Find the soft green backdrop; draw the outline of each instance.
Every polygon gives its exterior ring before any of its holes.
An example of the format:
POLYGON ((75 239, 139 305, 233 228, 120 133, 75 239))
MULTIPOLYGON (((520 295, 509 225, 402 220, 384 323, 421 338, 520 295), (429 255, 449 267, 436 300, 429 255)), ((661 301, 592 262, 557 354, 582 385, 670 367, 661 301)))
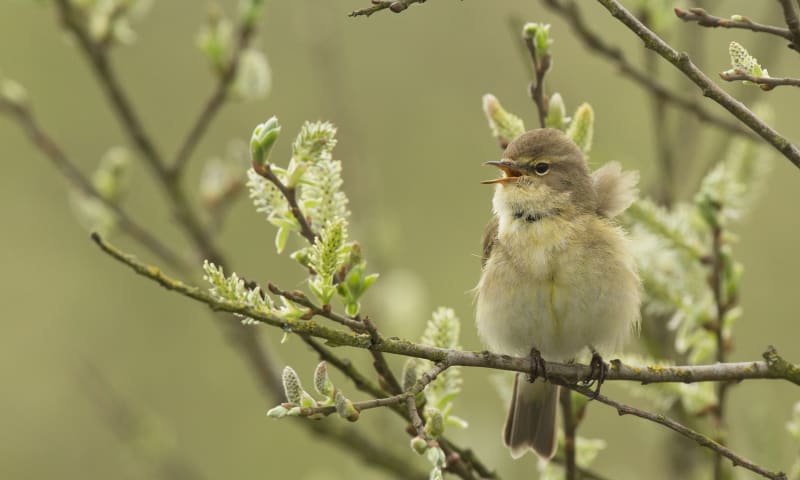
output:
MULTIPOLYGON (((361 240, 372 267, 384 273, 370 307, 386 333, 417 338, 430 311, 437 305, 451 305, 463 319, 463 346, 478 350, 470 292, 479 275, 479 235, 490 212, 490 189, 477 183, 491 173, 479 165, 499 155, 480 110, 480 95, 491 91, 533 126, 536 112, 526 95, 529 68, 509 25, 509 18, 553 22, 555 65, 548 84, 563 94, 569 109, 589 100, 598 114, 593 161, 615 160, 642 171, 645 187, 656 183, 651 117, 646 95, 603 61, 587 53, 562 23, 533 1, 432 1, 399 15, 379 14, 369 19, 348 19, 345 13, 369 1, 272 1, 268 5, 257 43, 266 50, 273 72, 273 93, 263 102, 227 105, 196 153, 189 176, 195 181, 205 158, 222 153, 230 138, 247 138, 254 124, 276 113, 285 130, 274 159, 287 158, 290 138, 304 119, 329 119, 341 128, 336 156, 344 161, 345 188, 351 198, 356 237, 361 240), (403 317, 386 311, 392 304, 405 308, 403 317)), ((75 220, 67 200, 65 182, 7 118, 0 117, 0 203, 2 210, 0 305, 0 479, 152 478, 147 452, 168 452, 208 478, 283 479, 385 478, 292 424, 265 418, 266 403, 238 355, 226 345, 204 309, 137 277, 99 253, 75 220), (154 426, 137 447, 121 443, 111 430, 97 374, 154 426)), ((60 30, 48 2, 0 1, 0 69, 27 87, 41 121, 86 172, 109 146, 126 142, 87 65, 60 30)), ((746 315, 736 326, 734 360, 757 359, 769 343, 790 359, 800 359, 797 282, 800 223, 796 212, 798 171, 777 156, 762 199, 741 227, 736 253, 746 266, 743 302, 746 315)), ((159 1, 138 28, 139 42, 116 51, 114 63, 149 129, 165 153, 172 153, 214 84, 193 38, 205 15, 205 1, 159 1)), ((746 456, 773 468, 787 469, 797 452, 783 426, 800 394, 796 388, 779 382, 747 382, 731 390, 732 447, 746 456)), ((658 427, 593 404, 582 434, 607 438, 609 446, 594 466, 615 479, 664 478, 662 446, 678 437, 658 427)), ((499 441, 504 409, 486 371, 469 369, 457 410, 472 423, 468 430, 450 432, 461 443, 470 445, 507 478, 531 478, 536 462, 532 455, 513 463, 499 441)), ((289 260, 275 257, 272 247, 273 231, 245 200, 236 205, 220 241, 240 273, 293 286, 302 276, 289 260)), ((711 72, 727 69, 727 43, 736 38, 757 54, 775 58, 766 65, 773 74, 797 74, 797 57, 778 40, 760 44, 752 33, 702 31, 707 69, 711 72)), ((152 185, 148 169, 137 163, 127 206, 177 246, 186 240, 170 225, 163 195, 152 185)), ((399 420, 369 411, 360 427, 416 463, 399 420)), ((755 95, 775 106, 778 130, 799 140, 797 90, 783 88, 755 95)), ((630 58, 640 60, 644 54, 639 42, 593 2, 585 2, 586 17, 612 41, 624 44, 630 58)), ((309 379, 315 358, 296 338, 278 346, 279 332, 262 327, 264 341, 309 379)), ((676 174, 687 192, 695 183, 698 169, 726 140, 712 129, 700 127, 705 152, 676 174)), ((720 14, 742 13, 777 23, 777 3, 736 1, 717 6, 720 14)), ((141 248, 121 238, 119 244, 152 260, 141 248)), ((721 108, 704 99, 707 109, 726 116, 721 108)), ((696 26, 678 24, 675 38, 696 26)), ((699 91, 680 82, 681 90, 698 97, 699 91)), ((619 387, 608 384, 605 392, 620 396, 619 387)), ((675 78, 669 67, 661 67, 666 80, 675 78)))

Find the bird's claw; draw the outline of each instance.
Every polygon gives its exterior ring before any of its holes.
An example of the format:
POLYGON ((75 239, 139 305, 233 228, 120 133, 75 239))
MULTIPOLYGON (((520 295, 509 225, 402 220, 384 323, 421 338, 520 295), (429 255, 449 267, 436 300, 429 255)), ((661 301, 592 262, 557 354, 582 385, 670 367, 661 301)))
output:
POLYGON ((529 383, 533 383, 537 377, 541 377, 547 382, 547 377, 546 364, 539 350, 535 348, 532 348, 529 356, 530 362, 530 370, 527 375, 527 380, 529 383))
POLYGON ((596 382, 596 387, 589 399, 592 400, 596 399, 600 392, 601 387, 604 382, 609 368, 602 358, 597 352, 593 351, 592 358, 590 364, 590 372, 588 378, 582 382, 584 386, 591 387, 596 382))

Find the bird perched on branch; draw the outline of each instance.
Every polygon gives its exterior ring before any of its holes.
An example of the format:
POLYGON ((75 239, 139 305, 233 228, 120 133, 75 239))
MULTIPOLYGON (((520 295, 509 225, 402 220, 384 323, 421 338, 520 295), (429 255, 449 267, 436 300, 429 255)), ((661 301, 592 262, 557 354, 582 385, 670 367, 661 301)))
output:
MULTIPOLYGON (((590 173, 581 149, 566 135, 557 129, 539 129, 524 133, 512 141, 505 150, 502 160, 486 162, 502 170, 503 177, 483 182, 496 185, 493 200, 493 215, 483 237, 483 268, 477 291, 476 323, 480 336, 492 351, 516 356, 537 355, 548 361, 570 361, 587 349, 596 353, 614 353, 639 325, 640 282, 625 234, 613 219, 633 202, 637 193, 638 173, 622 171, 618 163, 610 163, 590 173)), ((516 459, 532 448, 540 457, 551 458, 556 450, 556 410, 559 387, 549 383, 527 381, 518 374, 515 380, 512 400, 504 430, 504 441, 516 459)))

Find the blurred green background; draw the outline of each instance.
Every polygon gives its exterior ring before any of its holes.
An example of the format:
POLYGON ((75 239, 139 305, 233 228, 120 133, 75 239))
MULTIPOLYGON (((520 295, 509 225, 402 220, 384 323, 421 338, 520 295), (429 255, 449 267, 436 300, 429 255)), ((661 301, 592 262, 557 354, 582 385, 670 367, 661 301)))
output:
MULTIPOLYGON (((526 92, 530 71, 510 19, 552 22, 554 63, 547 89, 562 92, 570 112, 583 100, 593 104, 597 120, 592 160, 598 164, 614 159, 642 172, 645 191, 659 182, 648 97, 603 60, 588 53, 561 21, 534 1, 432 1, 397 15, 385 13, 354 20, 345 14, 369 1, 269 1, 256 43, 266 51, 273 73, 272 94, 261 102, 227 105, 195 153, 187 182, 196 182, 205 159, 223 154, 230 139, 247 139, 254 125, 275 113, 285 128, 273 160, 287 159, 291 138, 304 120, 327 119, 338 125, 340 142, 335 154, 344 164, 345 189, 351 200, 355 236, 363 245, 372 270, 383 273, 367 307, 386 334, 417 338, 433 307, 447 304, 463 319, 463 347, 481 349, 474 331, 471 293, 479 274, 479 237, 490 212, 490 189, 477 183, 491 174, 480 165, 500 154, 479 107, 482 94, 491 92, 533 127, 536 111, 526 92)), ((155 478, 160 474, 153 459, 164 455, 207 478, 289 478, 310 479, 387 478, 289 421, 274 421, 263 415, 270 405, 236 352, 228 346, 203 307, 156 287, 98 252, 75 219, 67 198, 66 183, 7 117, 0 117, 0 151, 5 171, 0 176, 0 204, 3 210, 0 351, 0 479, 155 478), (133 445, 115 434, 124 428, 142 429, 133 445), (122 404, 145 422, 125 425, 122 404)), ((50 2, 0 1, 0 70, 26 86, 41 122, 85 171, 90 172, 108 147, 127 142, 86 63, 59 28, 50 2)), ((736 326, 733 360, 757 359, 770 343, 791 361, 800 359, 797 282, 800 223, 796 212, 798 172, 786 159, 775 157, 763 196, 740 228, 736 253, 746 267, 742 301, 746 315, 736 326)), ((160 1, 136 28, 140 40, 115 52, 114 64, 161 151, 171 156, 215 83, 195 45, 195 35, 206 14, 205 1, 160 1)), ((773 469, 787 469, 798 452, 784 428, 799 391, 786 383, 750 381, 731 390, 729 417, 733 449, 773 469)), ((609 441, 593 468, 614 479, 665 478, 663 446, 679 437, 660 427, 617 414, 600 404, 591 406, 581 434, 609 441)), ((505 409, 486 370, 465 370, 465 385, 455 413, 471 421, 468 430, 449 429, 454 440, 471 447, 506 478, 534 478, 536 461, 533 455, 512 463, 499 438, 505 409)), ((299 286, 303 274, 288 258, 274 255, 273 230, 243 197, 234 207, 219 241, 238 272, 261 281, 275 280, 285 287, 299 286)), ((728 68, 727 43, 737 39, 766 63, 773 75, 797 75, 796 55, 779 42, 744 32, 707 30, 688 49, 711 74, 728 68)), ((147 167, 137 161, 126 206, 172 244, 184 249, 186 240, 171 223, 163 194, 155 187, 147 167)), ((425 462, 410 451, 400 420, 383 412, 368 412, 358 424, 361 430, 424 468, 425 462)), ((725 147, 726 136, 700 125, 700 154, 676 172, 682 198, 690 194, 701 170, 725 147)), ((585 14, 595 28, 638 63, 646 54, 638 41, 594 2, 585 2, 585 14)), ((261 327, 262 339, 282 364, 292 364, 308 382, 317 358, 296 338, 279 346, 280 331, 261 327)), ((791 138, 800 139, 797 91, 784 88, 751 96, 774 106, 777 129, 791 138)), ((776 3, 739 1, 712 2, 720 16, 741 13, 765 21, 780 22, 776 3)), ((660 75, 722 117, 727 114, 663 65, 660 75)), ((678 43, 696 26, 678 23, 670 36, 678 43)), ((123 237, 115 242, 151 262, 148 253, 123 237)), ((363 352, 342 350, 338 352, 366 364, 363 352)), ((606 384, 606 394, 625 397, 618 385, 606 384)), ((334 378, 357 398, 356 390, 335 373, 334 378)), ((683 140, 673 132, 660 132, 679 146, 683 140)), ((723 88, 738 94, 745 89, 726 83, 723 88)), ((237 3, 229 0, 221 5, 232 13, 237 3)))

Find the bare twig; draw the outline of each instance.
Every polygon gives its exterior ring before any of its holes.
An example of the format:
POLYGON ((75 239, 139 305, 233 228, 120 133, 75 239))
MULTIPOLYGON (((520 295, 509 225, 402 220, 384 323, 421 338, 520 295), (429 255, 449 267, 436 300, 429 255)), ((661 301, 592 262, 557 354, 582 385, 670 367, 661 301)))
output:
POLYGON ((700 120, 730 133, 741 136, 756 138, 753 134, 737 122, 732 122, 708 112, 697 102, 680 96, 655 80, 647 73, 639 70, 627 61, 621 49, 607 43, 604 38, 592 30, 586 22, 578 6, 574 1, 564 2, 560 0, 543 0, 543 4, 564 18, 573 30, 588 49, 599 54, 617 65, 621 74, 630 79, 653 95, 661 98, 680 109, 693 114, 700 120))
POLYGON ((383 10, 388 9, 395 13, 399 13, 407 9, 411 5, 417 3, 423 3, 427 0, 372 0, 373 6, 351 11, 348 16, 353 17, 363 16, 368 17, 377 12, 383 10))
POLYGON ((717 17, 708 13, 703 8, 692 8, 685 10, 675 7, 674 11, 677 17, 686 22, 696 22, 701 26, 715 28, 719 27, 733 29, 741 29, 771 34, 793 42, 793 38, 791 32, 786 28, 754 22, 748 18, 742 16, 741 20, 735 20, 728 18, 717 17))
POLYGON ((720 77, 727 81, 748 81, 759 85, 760 88, 765 91, 769 91, 779 86, 789 86, 800 87, 800 79, 780 77, 756 77, 746 73, 741 69, 736 69, 732 72, 721 72, 720 77))
POLYGON ((537 108, 540 127, 544 128, 548 110, 548 103, 545 97, 544 90, 544 78, 550 67, 551 61, 550 55, 546 54, 539 58, 532 38, 526 36, 525 40, 525 44, 530 55, 533 67, 535 77, 529 85, 529 93, 537 108))
POLYGON ((787 480, 786 474, 782 472, 773 472, 757 465, 745 458, 738 455, 726 447, 716 442, 710 438, 679 423, 663 415, 650 413, 613 400, 601 394, 594 396, 594 391, 588 388, 577 385, 565 385, 565 386, 590 398, 594 397, 598 401, 616 409, 619 415, 633 415, 664 426, 688 438, 730 460, 734 466, 740 466, 764 477, 775 480, 787 480))
POLYGON ((84 194, 93 198, 100 202, 115 215, 119 228, 171 266, 178 268, 185 272, 191 270, 182 258, 158 238, 150 233, 147 229, 137 223, 116 203, 110 201, 100 194, 91 182, 80 170, 53 138, 42 128, 29 108, 0 99, 0 113, 7 113, 22 129, 28 137, 31 143, 43 153, 46 157, 72 185, 84 194))
POLYGON ((229 90, 238 72, 242 53, 248 46, 255 30, 253 22, 244 22, 239 28, 238 41, 227 64, 219 74, 216 86, 181 145, 176 155, 174 163, 169 171, 170 177, 179 177, 187 164, 195 148, 227 98, 229 90))
MULTIPOLYGON (((708 279, 709 287, 711 288, 715 306, 715 320, 712 328, 716 342, 716 361, 723 364, 727 359, 727 354, 730 348, 728 340, 725 336, 724 320, 730 309, 734 307, 738 299, 734 298, 725 298, 724 290, 724 273, 725 267, 723 255, 723 231, 719 225, 711 224, 712 238, 710 265, 711 272, 708 279)), ((727 392, 732 384, 728 382, 719 382, 716 386, 716 404, 712 412, 713 417, 716 424, 717 440, 721 445, 725 445, 725 411, 727 392)), ((716 453, 713 464, 713 479, 722 480, 724 476, 721 453, 716 453)))
POLYGON ((616 0, 596 0, 602 5, 617 19, 643 40, 646 47, 655 51, 678 69, 702 90, 703 95, 711 99, 723 107, 779 151, 797 167, 800 168, 800 150, 785 137, 764 122, 745 106, 718 86, 691 61, 686 53, 679 53, 656 34, 648 29, 633 15, 616 0))
MULTIPOLYGON (((450 349, 415 343, 400 339, 379 337, 377 343, 367 334, 356 334, 327 327, 311 320, 295 320, 228 301, 216 299, 200 288, 191 286, 167 276, 156 267, 147 265, 106 242, 97 234, 93 234, 92 238, 102 250, 113 258, 127 265, 137 273, 156 282, 165 288, 203 303, 214 310, 240 314, 266 324, 300 335, 307 335, 324 339, 335 345, 377 350, 382 352, 430 360, 436 363, 443 362, 450 366, 471 366, 528 373, 530 369, 530 359, 525 357, 513 357, 486 352, 473 352, 450 349)), ((788 363, 772 350, 768 350, 763 361, 741 362, 721 364, 681 366, 656 365, 646 366, 628 366, 619 361, 612 361, 605 379, 633 381, 644 383, 678 382, 687 383, 710 381, 734 381, 752 379, 783 379, 800 386, 800 366, 788 363)), ((573 382, 591 379, 592 370, 588 365, 545 362, 548 376, 567 382, 573 382)))
POLYGON ((795 49, 800 45, 800 20, 799 20, 794 6, 792 5, 791 0, 778 0, 781 5, 784 15, 785 22, 791 33, 791 39, 795 49))

